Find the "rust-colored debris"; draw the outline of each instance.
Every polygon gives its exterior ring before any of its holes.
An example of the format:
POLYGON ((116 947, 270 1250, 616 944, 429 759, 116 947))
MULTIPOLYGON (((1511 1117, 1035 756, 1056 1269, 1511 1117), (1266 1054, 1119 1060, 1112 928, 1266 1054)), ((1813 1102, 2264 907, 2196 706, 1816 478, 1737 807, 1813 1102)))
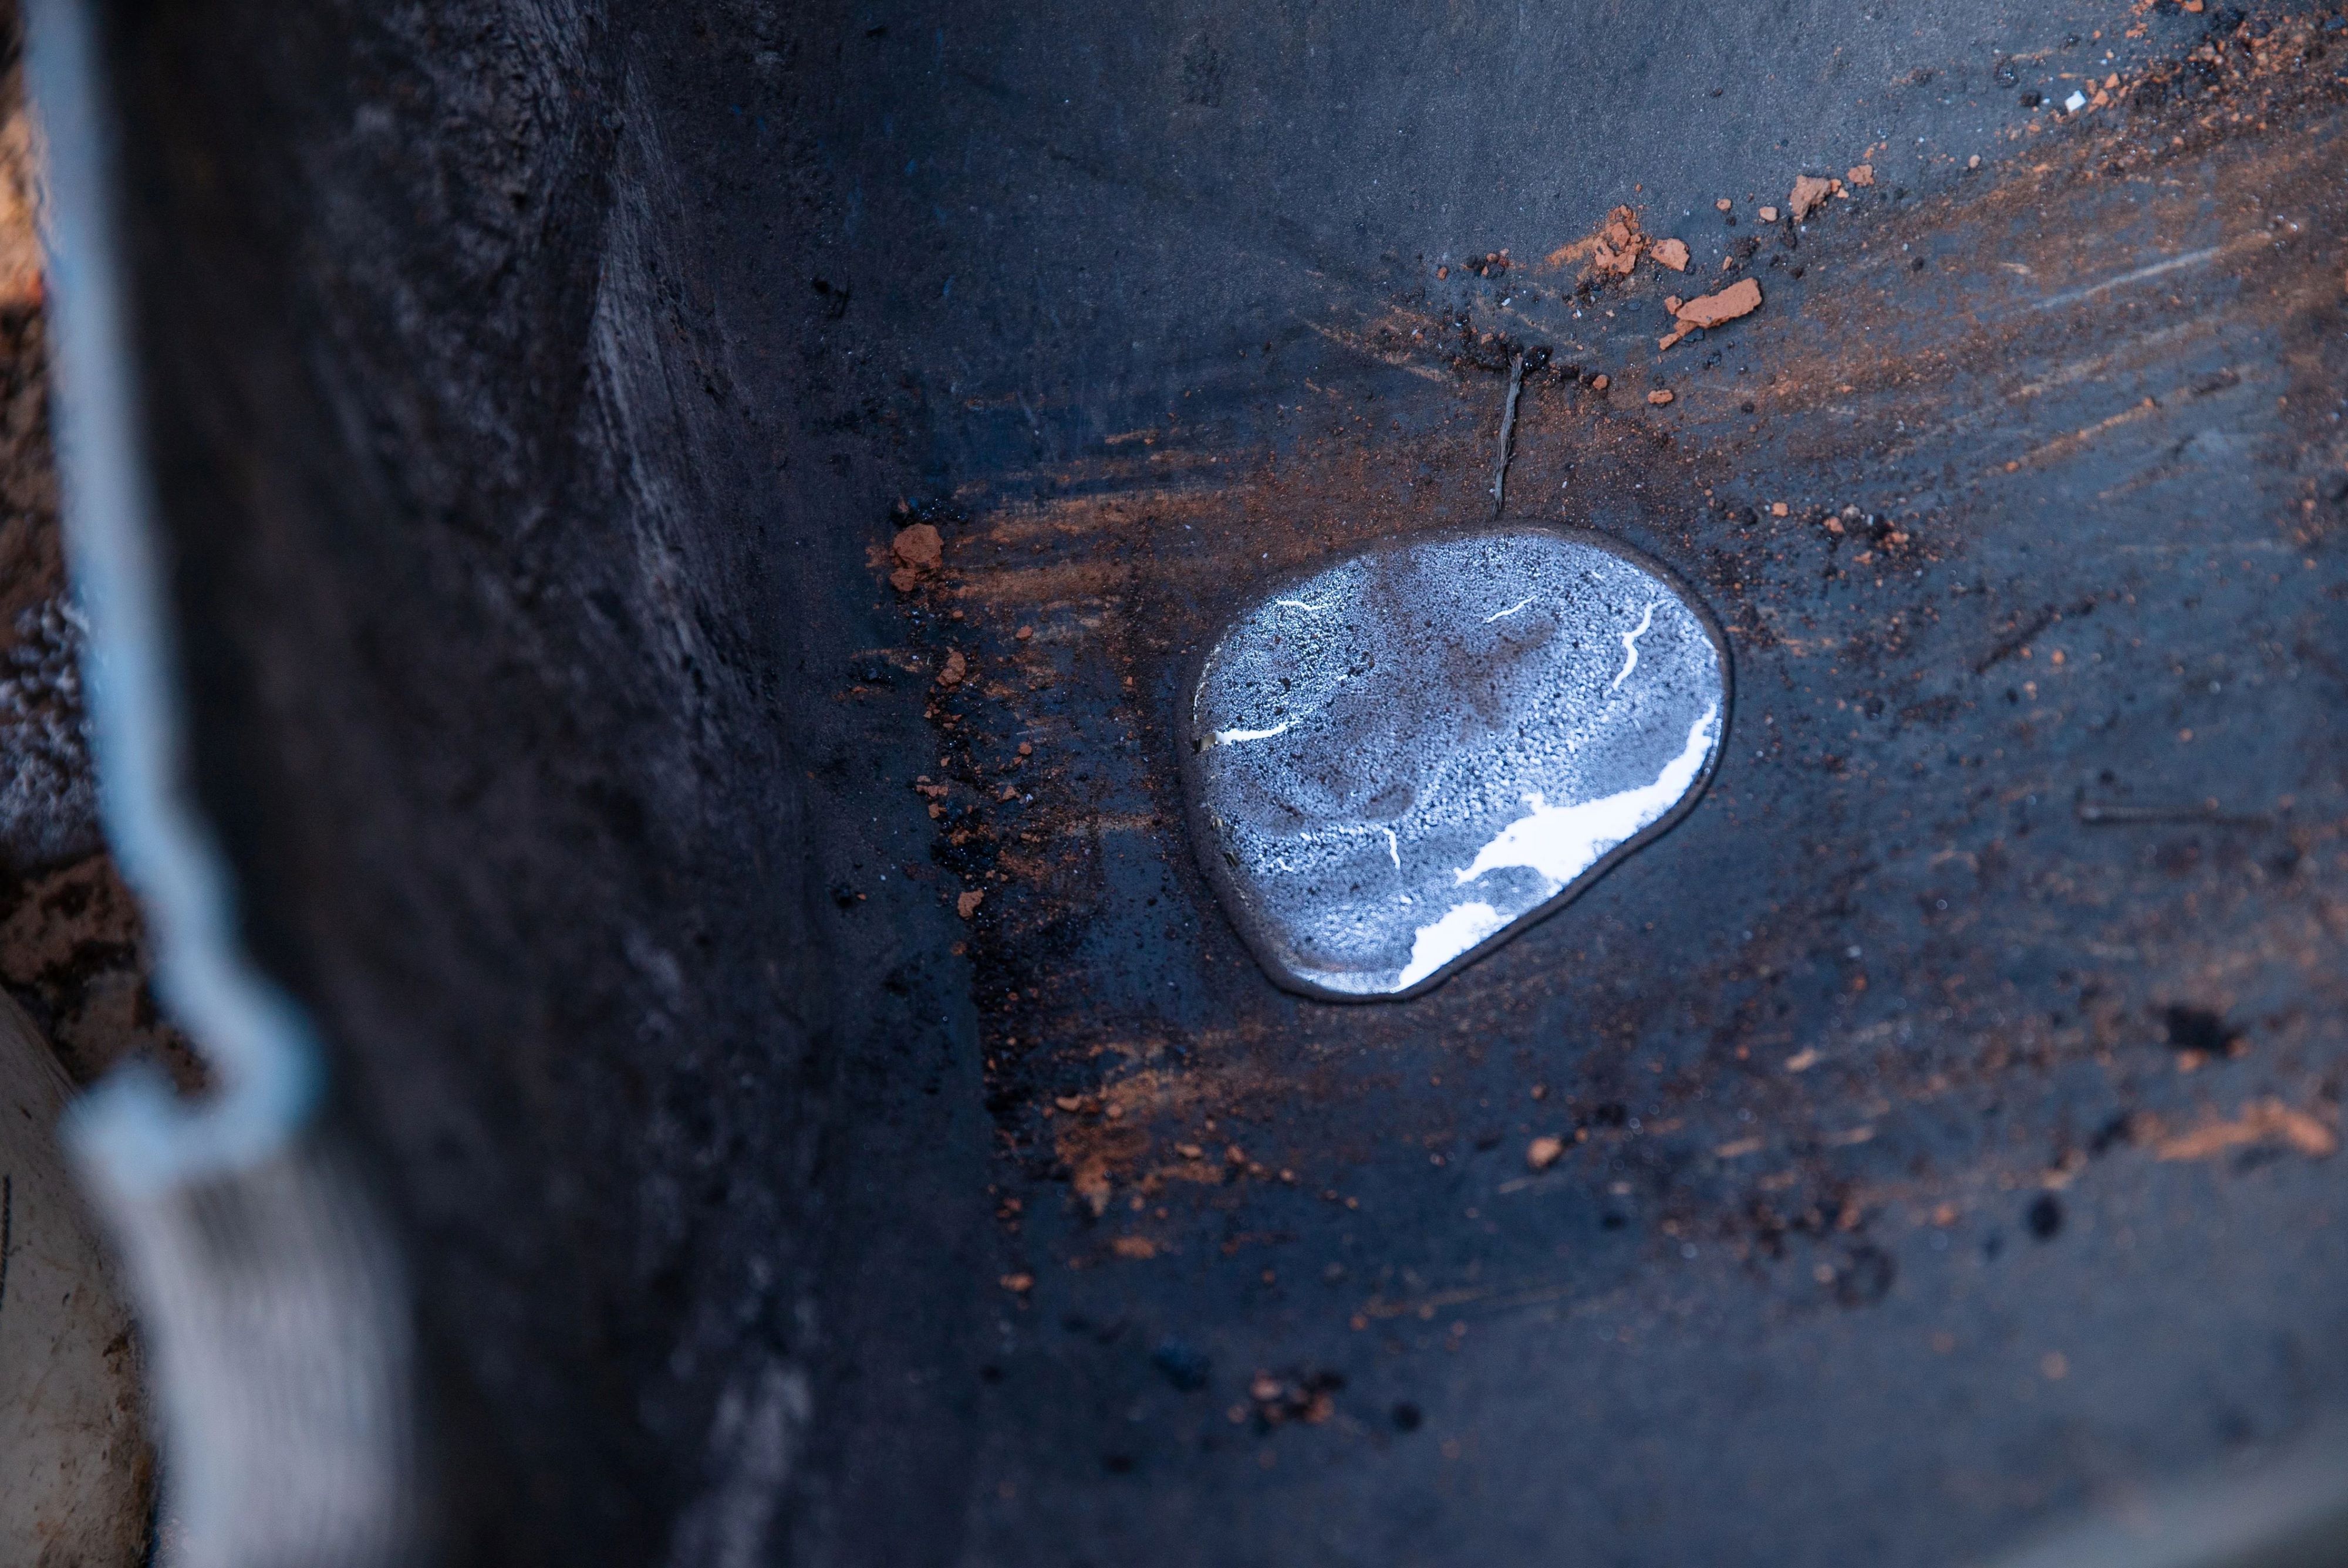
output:
POLYGON ((1593 378, 1591 384, 1592 391, 1601 393, 1606 392, 1611 384, 1611 376, 1601 373, 1593 378))
POLYGON ((1649 254, 1657 264, 1676 272, 1684 272, 1689 264, 1690 251, 1684 242, 1676 238, 1667 238, 1653 244, 1649 254))
POLYGON ((1792 189, 1788 202, 1790 216, 1797 222, 1804 220, 1842 188, 1839 180, 1805 175, 1797 178, 1792 189))
POLYGON ((1771 204, 1759 207, 1758 215, 1764 222, 1775 224, 1779 219, 1779 210, 1771 204))
POLYGON ((2273 1141, 2281 1143, 2310 1158, 2325 1158, 2337 1151, 2340 1140, 2333 1129, 2318 1118, 2272 1097, 2248 1104, 2235 1120, 2208 1122, 2164 1140, 2156 1146, 2157 1157, 2166 1162, 2206 1159, 2240 1146, 2273 1141))
POLYGON ((1139 1128, 1115 1123, 1081 1123, 1067 1127, 1055 1139, 1055 1151, 1070 1173, 1071 1189, 1096 1219, 1106 1212, 1117 1179, 1131 1177, 1150 1143, 1148 1134, 1139 1128))
MULTIPOLYGON (((1251 1415, 1263 1427, 1275 1427, 1292 1420, 1317 1426, 1336 1414, 1332 1390, 1342 1387, 1344 1379, 1334 1374, 1319 1373, 1291 1381, 1260 1370, 1248 1383, 1247 1393, 1254 1407, 1240 1403, 1228 1408, 1227 1418, 1235 1424, 1246 1422, 1251 1415)), ((1275 1276, 1268 1270, 1263 1276, 1268 1284, 1275 1276)), ((1357 1327, 1365 1320, 1355 1317, 1357 1327)))
POLYGON ((953 651, 949 652, 937 678, 937 685, 950 689, 959 686, 966 677, 968 671, 966 660, 961 651, 953 651))
POLYGON ((1670 404, 1674 400, 1674 394, 1667 389, 1655 389, 1647 393, 1647 402, 1652 405, 1659 406, 1670 404))
POLYGON ((983 902, 984 896, 983 890, 969 890, 959 895, 956 901, 957 913, 964 921, 972 918, 983 902))
POLYGON ((1699 327, 1713 327, 1749 313, 1762 303, 1762 293, 1757 282, 1749 278, 1741 281, 1722 291, 1691 300, 1682 305, 1676 314, 1682 322, 1699 327))
MULTIPOLYGON (((1118 480, 1127 488, 1069 487, 1069 494, 1046 503, 1005 504, 983 524, 1010 563, 987 575, 990 539, 979 524, 955 524, 957 601, 972 607, 973 621, 950 632, 942 619, 921 617, 916 625, 932 678, 945 655, 944 635, 963 640, 971 658, 969 676, 951 696, 941 692, 934 702, 940 714, 973 704, 973 692, 990 688, 990 699, 1005 705, 997 716, 971 718, 958 728, 943 728, 941 747, 951 747, 958 762, 983 749, 976 763, 964 765, 970 783, 957 775, 953 800, 985 799, 973 792, 979 784, 999 787, 1003 780, 991 770, 1022 734, 1035 737, 1038 761, 1018 774, 1023 794, 1033 794, 1029 811, 983 814, 1000 825, 1000 863, 1016 880, 980 881, 982 861, 951 863, 962 879, 950 884, 931 908, 941 917, 960 887, 985 886, 988 921, 971 922, 970 946, 989 959, 982 973, 1024 972, 1037 983, 1010 996, 987 999, 987 1088, 1008 1109, 999 1112, 1007 1179, 1025 1181, 1031 1206, 1066 1202, 1076 1225, 1029 1233, 1053 1240, 1020 1239, 997 1267, 1034 1267, 1042 1272, 1064 1262, 1090 1263, 1114 1254, 1110 1238, 1120 1226, 1080 1222, 1127 1211, 1129 1199, 1146 1195, 1172 1204, 1175 1215, 1159 1218, 1170 1227, 1150 1233, 1163 1262, 1169 1250, 1168 1237, 1179 1245, 1186 1260, 1216 1235, 1215 1220, 1239 1210, 1256 1179, 1247 1164, 1231 1160, 1227 1139, 1245 1125, 1249 1150, 1292 1162, 1310 1186, 1324 1185, 1333 1221, 1354 1225, 1338 1184, 1350 1184, 1355 1156, 1350 1131, 1342 1140, 1324 1132, 1314 1104, 1328 1087, 1346 1081, 1344 1070, 1317 1067, 1312 1088, 1286 1087, 1269 1094, 1251 1076, 1241 1077, 1241 1064, 1284 1059, 1271 1048, 1286 1040, 1283 1025, 1247 1017, 1226 1032, 1232 1048, 1186 1052, 1179 1061, 1152 1033, 1105 1022, 1080 1006, 1079 962, 1035 934, 1103 917, 1107 905, 1090 878, 1096 865, 1086 851, 1103 841, 1097 835, 1163 826, 1148 817, 1111 816, 1089 791, 1076 788, 1073 773, 1054 773, 1082 752, 1083 736, 1070 733, 1059 708, 1065 689, 1038 698, 1038 678, 1051 671, 1042 658, 1044 637, 1015 642, 1015 627, 1028 621, 1075 664, 1102 702, 1148 703, 1108 658, 1157 637, 1175 645, 1211 631, 1198 606, 1212 602, 1200 584, 1272 556, 1283 564, 1316 557, 1344 534, 1334 521, 1307 524, 1291 519, 1332 518, 1338 512, 1408 520, 1410 487, 1394 482, 1422 459, 1465 492, 1470 472, 1479 481, 1489 481, 1490 431, 1478 422, 1462 420, 1389 469, 1382 444, 1342 437, 1289 469, 1269 462, 1243 481, 1176 491, 1149 487, 1143 480, 1118 480), (1137 1101, 1125 1117, 1113 1123, 1100 1098, 1073 1094, 1076 1111, 1060 1108, 1052 1096, 1075 1081, 1128 1081, 1121 1076, 1147 1061, 1164 1072, 1157 1099, 1137 1101), (1189 538, 1182 520, 1196 517, 1200 533, 1229 543, 1223 554, 1193 558, 1158 548, 1169 537, 1189 538), (1038 1177, 1008 1175, 1011 1159, 1029 1172, 1050 1165, 1067 1185, 1045 1186, 1038 1177), (1138 1125, 1151 1137, 1127 1144, 1107 1136, 1138 1125), (1216 1117, 1230 1109, 1238 1125, 1219 1128, 1216 1117), (1029 543, 1041 543, 1054 553, 1029 558, 1029 543)), ((1872 368, 1879 384, 1934 385, 1965 361, 1936 338, 1890 367, 1896 374, 1869 357, 1889 351, 1877 336, 1853 328, 1879 321, 1874 291, 1823 289, 1811 304, 1831 318, 1785 350, 1801 357, 1780 360, 1767 382, 1746 390, 1789 424, 1836 405, 1841 388, 1872 368)), ((1736 1179, 1716 1184, 1735 1207, 1698 1219, 1706 1225, 1735 1231, 1748 1203, 1795 1209, 1817 1203, 1822 1193, 1803 1191, 1827 1178, 1808 1149, 1814 1144, 1829 1159, 1852 1153, 1860 1127, 1831 1132, 1807 1125, 1808 1117, 1766 1138, 1748 1135, 1749 1129, 1714 1132, 1706 1121, 1691 1116, 1690 1148, 1709 1150, 1736 1179), (1770 1150, 1783 1139, 1790 1152, 1786 1159, 1771 1159, 1770 1150)), ((2246 1102, 2269 1091, 2261 1085, 2187 1114, 2167 1126, 2131 1131, 2126 1142, 2143 1158, 2214 1161, 2212 1173, 2248 1151, 2257 1155, 2330 1149, 2337 1140, 2328 1105, 2292 1098, 2305 1112, 2243 1111, 2246 1102)), ((1755 1036, 1746 1062, 1739 1046, 1739 1065, 1764 1075, 1759 1091, 1779 1096, 1780 1109, 1834 1104, 1835 1085, 1814 1083, 1838 1061, 1862 1061, 1871 1078, 1879 1072, 1920 1096, 1943 1092, 1920 1080, 1900 1080, 1900 1071, 1923 1070, 1883 1047, 1880 1058, 1846 1045, 1799 1048, 1812 1024, 1791 1020, 1795 1033, 1755 1036)), ((1755 507, 1773 520, 1749 547, 1757 561, 1778 550, 1821 548, 1831 538, 1822 497, 1783 477, 1723 497, 1755 507), (1763 499, 1772 487, 1793 501, 1763 499)), ((1942 1185, 1975 1192, 1979 1178, 2030 1175, 2003 1149, 1983 1152, 1980 1166, 1915 1183, 1914 1199, 1943 1226, 1955 1222, 1959 1205, 1943 1202, 1942 1185)), ((1547 1064, 1565 1077, 1547 1087, 1519 1088, 1512 1098, 1537 1127, 1550 1114, 1544 1101, 1585 1103, 1594 1092, 1612 1097, 1612 1083, 1601 1084, 1572 1063, 1547 1064)), ((1553 1141, 1536 1142, 1530 1126, 1519 1134, 1517 1176, 1539 1183, 1564 1179, 1563 1155, 1587 1147, 1570 1127, 1552 1124, 1553 1141)), ((1666 467, 1703 466, 1674 448, 1646 446, 1682 415, 1642 433, 1626 425, 1640 443, 1610 484, 1627 493, 1632 479, 1646 479, 1649 492, 1666 467)), ((1972 200, 1994 202, 1993 212, 2029 214, 2054 199, 2065 168, 2051 145, 2047 156, 2061 167, 2032 179, 2024 167, 2004 191, 1976 190, 1972 200)), ((2044 264, 2069 261, 2049 231, 2055 226, 2024 224, 2019 241, 1996 236, 2001 225, 1984 222, 1985 242, 1999 256, 2044 264)), ((2002 1050, 1982 1068, 1984 1083, 2027 1087, 2044 1071, 2039 1058, 2025 1050, 2009 1060, 2002 1050)), ((2130 167, 2159 169, 2168 138, 2134 136, 2116 145, 2130 167)), ((1951 989, 1952 999, 1994 990, 1995 964, 1966 953, 1952 979, 1968 975, 1977 983, 1967 990, 1951 989)), ((2029 323, 1973 329, 1981 333, 1975 349, 1993 357, 2006 352, 2007 333, 2037 330, 2029 323)), ((2253 159, 2235 178, 2253 190, 2291 189, 2266 163, 2253 159)), ((1220 949, 1200 967, 1220 986, 1240 987, 1255 981, 1252 969, 1223 971, 1220 949)), ((1983 1004, 1958 1001, 1959 1020, 1952 1028, 1993 1033, 1983 1004)), ((2322 272, 2323 302, 2336 303, 2348 285, 2336 257, 2322 272)), ((1700 294, 1737 280, 1734 272, 1717 286, 1697 282, 1692 267, 1675 282, 1655 284, 1673 292, 1693 286, 1700 294)), ((1604 409, 1604 382, 1581 387, 1583 414, 1604 409)), ((957 804, 951 831, 975 833, 982 815, 957 804)), ((1594 252, 1600 235, 1583 231, 1572 266, 1582 269, 1594 252)), ((1425 1126, 1449 1136, 1454 1128, 1438 1103, 1425 1126)), ((1538 413, 1557 425, 1572 408, 1544 401, 1538 413)), ((1882 1148, 1888 1136, 1898 1141, 1891 1123, 1881 1125, 1875 1143, 1859 1148, 1882 1148)), ((1541 472, 1543 494, 1558 484, 1557 464, 1541 472)), ((898 563, 886 559, 887 541, 873 539, 882 556, 876 577, 898 563)), ((2230 47, 2225 61, 2249 66, 2250 52, 2230 47)), ((1634 396, 1657 384, 1632 371, 1634 396)), ((1836 517, 1847 535, 1866 535, 1849 517, 1836 517)), ((2015 1146, 2033 1158, 2045 1146, 2044 1139, 2015 1146)), ((1385 1308, 1360 1312, 1352 1320, 1365 1327, 1385 1308)), ((1375 1211, 1380 1200, 1366 1188, 1357 1204, 1375 1211)), ((1872 1206, 1854 1200, 1843 1211, 1854 1217, 1872 1206)), ((1823 220, 1832 182, 1811 215, 1823 220)), ((1847 540, 1839 559, 1848 565, 1859 546, 1847 540)), ((2185 960, 2205 960, 2215 948, 2185 953, 2185 960)), ((1925 323, 1950 329, 1950 343, 1959 341, 1949 320, 1925 323)), ((2073 155, 2081 160, 2091 155, 2083 138, 2073 155)), ((1246 1363, 1221 1374, 1227 1388, 1246 1363)), ((2206 1082, 2212 1074, 2176 1081, 2180 1085, 2206 1082)), ((2102 148, 2092 149, 2096 161, 2077 166, 2101 168, 2102 148)), ((1416 1315, 1416 1299, 1392 1313, 1416 1315)), ((1587 493, 1581 473, 1569 494, 1587 493)), ((2197 95, 2188 108, 2211 113, 2197 95)), ((2113 1002, 2112 1017, 2135 1016, 2113 1002)), ((1138 685, 1147 687, 1150 676, 1145 663, 1138 685)), ((1418 1104, 1416 1097, 1395 1099, 1406 1107, 1418 1104)), ((1776 200, 1780 221, 1786 212, 1783 197, 1776 200)), ((969 847, 988 845, 973 835, 969 847)), ((1776 602, 1789 606, 1800 601, 1783 598, 1776 602)), ((2037 651, 2042 662, 2050 657, 2044 647, 2037 651)), ((1125 1223, 1141 1226, 1140 1214, 1125 1223)))
POLYGON ((1854 188, 1871 187, 1875 181, 1875 175, 1870 164, 1862 163, 1849 169, 1845 178, 1849 185, 1854 188))
POLYGON ((1619 206, 1611 210, 1607 220, 1598 232, 1592 256, 1595 270, 1603 275, 1628 276, 1634 269, 1640 256, 1649 247, 1646 236, 1642 232, 1636 214, 1628 207, 1619 206))
POLYGON ((897 565, 889 579, 892 587, 901 593, 911 592, 922 577, 938 569, 942 564, 942 538, 938 529, 929 523, 914 523, 900 530, 891 544, 891 556, 897 565))
POLYGON ((1673 308, 1676 325, 1673 333, 1659 341, 1659 352, 1669 349, 1690 333, 1702 328, 1715 327, 1753 313, 1764 301, 1757 281, 1746 277, 1718 292, 1682 302, 1673 308))

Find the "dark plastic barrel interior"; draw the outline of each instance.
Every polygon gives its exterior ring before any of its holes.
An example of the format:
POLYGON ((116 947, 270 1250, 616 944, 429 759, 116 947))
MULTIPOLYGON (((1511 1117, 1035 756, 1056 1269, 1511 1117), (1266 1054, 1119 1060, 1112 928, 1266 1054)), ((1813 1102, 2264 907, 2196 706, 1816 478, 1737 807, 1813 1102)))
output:
POLYGON ((1948 1563, 2002 1560, 2085 1519, 2301 1452, 2348 1413, 2348 1255, 2337 1148, 2348 931, 2343 36, 2336 8, 1829 1, 1208 6, 1192 0, 217 5, 106 6, 145 413, 207 807, 231 850, 252 949, 317 1019, 331 1050, 333 1122, 395 1219, 418 1321, 436 1551, 474 1563, 1948 1563), (1601 530, 1685 581, 1726 632, 1737 697, 1717 776, 1684 820, 1546 922, 1414 1000, 1344 1007, 1288 994, 1254 964, 1195 865, 1174 754, 1187 661, 1256 585, 1388 539, 1488 521, 1503 398, 1528 355, 1501 517, 1601 530), (1761 309, 1659 353, 1665 305, 1739 277, 1761 282, 1761 309), (1587 242, 1620 204, 1689 268, 1605 276, 1587 242), (1842 184, 1798 225, 1786 212, 1798 175, 1842 184))

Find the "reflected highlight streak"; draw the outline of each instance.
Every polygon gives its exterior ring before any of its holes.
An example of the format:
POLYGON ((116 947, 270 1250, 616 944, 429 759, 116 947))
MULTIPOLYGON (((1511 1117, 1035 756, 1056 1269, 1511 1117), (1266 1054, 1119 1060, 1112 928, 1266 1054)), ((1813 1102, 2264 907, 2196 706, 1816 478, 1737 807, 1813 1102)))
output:
POLYGON ((1624 682, 1636 668, 1639 659, 1636 641, 1651 630, 1657 603, 1652 600, 1646 607, 1640 623, 1633 630, 1621 637, 1627 659, 1609 688, 1610 693, 1620 689, 1624 682))
MULTIPOLYGON (((1456 883, 1462 886, 1491 872, 1520 867, 1533 870, 1543 883, 1543 899, 1564 888, 1609 852, 1662 817, 1686 794, 1712 753, 1720 710, 1715 702, 1692 725, 1684 747, 1651 784, 1577 804, 1550 807, 1538 792, 1524 796, 1532 808, 1484 846, 1468 867, 1454 872, 1456 883)), ((1401 989, 1425 979, 1509 924, 1489 902, 1475 900, 1456 906, 1416 933, 1411 958, 1394 983, 1401 989)))

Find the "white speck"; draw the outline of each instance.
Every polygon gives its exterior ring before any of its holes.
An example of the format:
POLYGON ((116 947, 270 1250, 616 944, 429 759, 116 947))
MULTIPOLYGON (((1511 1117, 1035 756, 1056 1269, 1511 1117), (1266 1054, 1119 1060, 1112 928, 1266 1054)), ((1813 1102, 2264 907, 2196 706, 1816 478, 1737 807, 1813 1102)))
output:
POLYGON ((1398 846, 1398 840, 1392 827, 1387 825, 1382 829, 1388 841, 1390 855, 1394 866, 1398 870, 1401 866, 1398 846))
POLYGON ((2067 112, 2075 113, 2086 105, 2087 100, 2084 93, 2075 90, 2065 99, 2065 108, 2067 112))
POLYGON ((1330 607, 1324 604, 1316 604, 1304 600, 1290 599, 1282 599, 1272 601, 1277 606, 1297 609, 1314 613, 1325 612, 1330 607))
POLYGON ((1646 607, 1639 625, 1632 631, 1621 636, 1626 654, 1626 661, 1609 688, 1610 692, 1618 690, 1636 667, 1639 657, 1635 644, 1652 627, 1654 611, 1660 601, 1651 601, 1646 607))
POLYGON ((1529 596, 1507 609, 1486 618, 1484 623, 1488 624, 1498 620, 1511 616, 1534 602, 1534 596, 1529 596))

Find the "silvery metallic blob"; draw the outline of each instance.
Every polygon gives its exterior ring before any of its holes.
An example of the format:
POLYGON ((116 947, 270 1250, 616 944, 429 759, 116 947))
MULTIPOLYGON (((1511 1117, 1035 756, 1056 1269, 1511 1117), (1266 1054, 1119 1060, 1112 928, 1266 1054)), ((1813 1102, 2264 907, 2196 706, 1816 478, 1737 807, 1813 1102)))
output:
POLYGON ((1398 998, 1423 990, 1577 894, 1623 856, 1663 831, 1696 799, 1723 747, 1731 682, 1725 644, 1703 608, 1655 564, 1597 535, 1519 526, 1414 539, 1376 548, 1255 599, 1207 650, 1188 700, 1180 746, 1192 827, 1203 866, 1241 934, 1273 979, 1288 988, 1326 999, 1398 998))

